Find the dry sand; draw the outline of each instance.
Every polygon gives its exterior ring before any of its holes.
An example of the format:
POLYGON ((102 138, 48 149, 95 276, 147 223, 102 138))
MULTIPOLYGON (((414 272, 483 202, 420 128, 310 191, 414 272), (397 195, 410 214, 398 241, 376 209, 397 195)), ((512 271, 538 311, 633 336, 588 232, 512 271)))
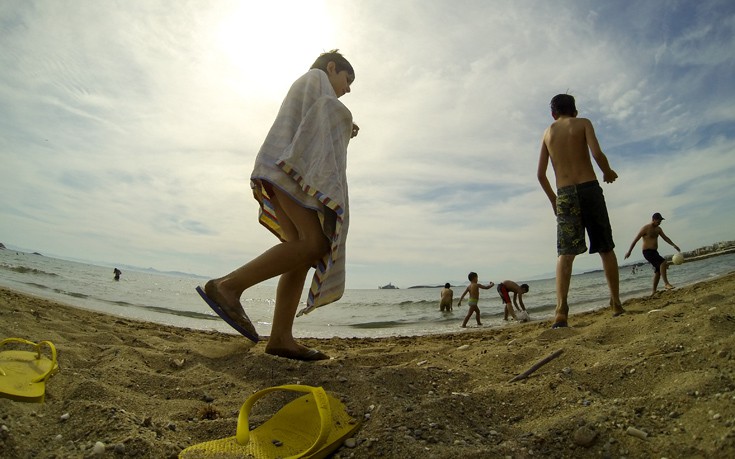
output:
MULTIPOLYGON (((607 310, 570 316, 571 329, 551 330, 547 321, 443 335, 378 339, 332 339, 303 341, 335 357, 331 360, 313 363, 295 362, 263 354, 263 344, 251 348, 245 338, 221 333, 175 328, 99 314, 0 289, 0 336, 53 341, 58 347, 60 371, 49 380, 45 404, 32 404, 0 399, 0 456, 5 458, 92 457, 95 442, 103 442, 107 449, 100 457, 174 458, 182 448, 194 443, 234 435, 238 408, 251 392, 270 386, 297 383, 321 386, 344 401, 353 416, 362 422, 351 446, 339 449, 334 457, 445 458, 544 457, 678 458, 735 457, 735 272, 721 278, 625 302, 627 314, 613 319, 607 310), (508 381, 558 349, 564 352, 521 382, 508 381)), ((250 424, 260 424, 287 399, 276 395, 256 404, 250 424)))

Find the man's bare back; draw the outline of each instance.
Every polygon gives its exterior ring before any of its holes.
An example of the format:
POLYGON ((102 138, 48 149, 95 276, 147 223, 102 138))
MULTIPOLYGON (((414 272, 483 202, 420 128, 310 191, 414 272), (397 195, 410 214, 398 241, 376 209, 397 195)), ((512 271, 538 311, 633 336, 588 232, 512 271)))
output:
POLYGON ((543 137, 537 173, 538 179, 556 214, 556 194, 546 176, 549 158, 551 160, 555 175, 557 189, 571 185, 576 185, 597 180, 590 158, 590 152, 603 173, 603 180, 607 183, 612 183, 619 177, 610 167, 606 156, 601 150, 591 122, 587 119, 566 115, 555 115, 555 121, 546 130, 543 137))
POLYGON ((556 178, 556 187, 560 188, 564 186, 573 185, 597 180, 590 156, 590 151, 602 170, 605 182, 611 183, 618 177, 610 168, 597 140, 592 123, 587 118, 574 118, 566 116, 561 116, 549 126, 544 134, 544 145, 547 149, 556 178))
POLYGON ((562 116, 548 127, 544 135, 544 144, 551 159, 555 174, 557 188, 597 180, 591 161, 589 151, 598 161, 602 153, 591 123, 588 119, 562 116))

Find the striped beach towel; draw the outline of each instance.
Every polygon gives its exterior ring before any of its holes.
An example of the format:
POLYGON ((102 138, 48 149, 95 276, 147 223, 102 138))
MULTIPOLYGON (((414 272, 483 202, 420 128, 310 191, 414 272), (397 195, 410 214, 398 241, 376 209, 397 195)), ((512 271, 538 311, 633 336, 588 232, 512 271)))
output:
POLYGON ((345 280, 345 244, 349 222, 348 191, 346 177, 346 152, 352 128, 352 114, 337 98, 326 74, 319 69, 312 69, 293 84, 257 157, 251 181, 255 197, 260 204, 259 221, 280 239, 284 238, 271 202, 262 181, 266 181, 284 191, 303 206, 317 211, 324 233, 330 242, 330 251, 316 264, 305 308, 297 315, 310 312, 316 308, 338 300, 344 292, 345 280))

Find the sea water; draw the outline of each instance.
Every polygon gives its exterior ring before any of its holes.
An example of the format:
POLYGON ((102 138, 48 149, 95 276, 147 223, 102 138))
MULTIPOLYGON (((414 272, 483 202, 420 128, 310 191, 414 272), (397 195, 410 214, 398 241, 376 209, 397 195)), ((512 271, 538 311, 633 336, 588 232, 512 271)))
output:
MULTIPOLYGON (((0 286, 78 307, 124 317, 188 328, 216 330, 229 333, 236 333, 207 307, 194 290, 197 285, 203 285, 206 279, 192 275, 171 275, 125 268, 119 281, 114 280, 113 267, 76 262, 10 250, 0 250, 0 286)), ((454 286, 454 312, 442 313, 438 307, 440 288, 377 289, 348 289, 339 301, 295 319, 294 335, 298 337, 372 337, 421 335, 461 331, 460 325, 467 311, 467 298, 459 309, 455 304, 467 284, 454 286)), ((571 313, 608 307, 609 295, 603 271, 573 275, 569 297, 571 313)), ((668 279, 678 287, 727 274, 735 269, 735 253, 669 266, 668 279)), ((261 335, 269 335, 275 300, 275 286, 261 284, 245 291, 242 304, 261 335)), ((524 297, 524 302, 532 320, 552 319, 555 302, 555 279, 526 280, 531 289, 524 297)), ((620 267, 620 290, 622 299, 649 295, 653 274, 650 265, 620 267)), ((503 319, 503 306, 494 287, 488 290, 480 290, 479 305, 484 328, 509 325, 503 319)), ((474 316, 467 325, 475 327, 474 316)))

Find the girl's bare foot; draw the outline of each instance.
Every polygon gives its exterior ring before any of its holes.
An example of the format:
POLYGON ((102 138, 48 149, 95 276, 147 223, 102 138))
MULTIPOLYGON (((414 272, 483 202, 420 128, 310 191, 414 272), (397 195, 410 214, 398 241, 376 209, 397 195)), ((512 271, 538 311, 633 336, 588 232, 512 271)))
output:
POLYGON ((273 338, 271 337, 268 342, 265 351, 266 354, 282 357, 294 360, 307 361, 327 360, 331 358, 329 356, 317 350, 299 344, 294 341, 290 344, 281 344, 276 342, 272 342, 273 338))
POLYGON ((227 295, 225 290, 221 289, 218 281, 210 280, 205 284, 202 297, 214 311, 239 332, 249 339, 257 343, 259 339, 258 334, 249 318, 245 312, 238 298, 233 298, 234 294, 227 295))

